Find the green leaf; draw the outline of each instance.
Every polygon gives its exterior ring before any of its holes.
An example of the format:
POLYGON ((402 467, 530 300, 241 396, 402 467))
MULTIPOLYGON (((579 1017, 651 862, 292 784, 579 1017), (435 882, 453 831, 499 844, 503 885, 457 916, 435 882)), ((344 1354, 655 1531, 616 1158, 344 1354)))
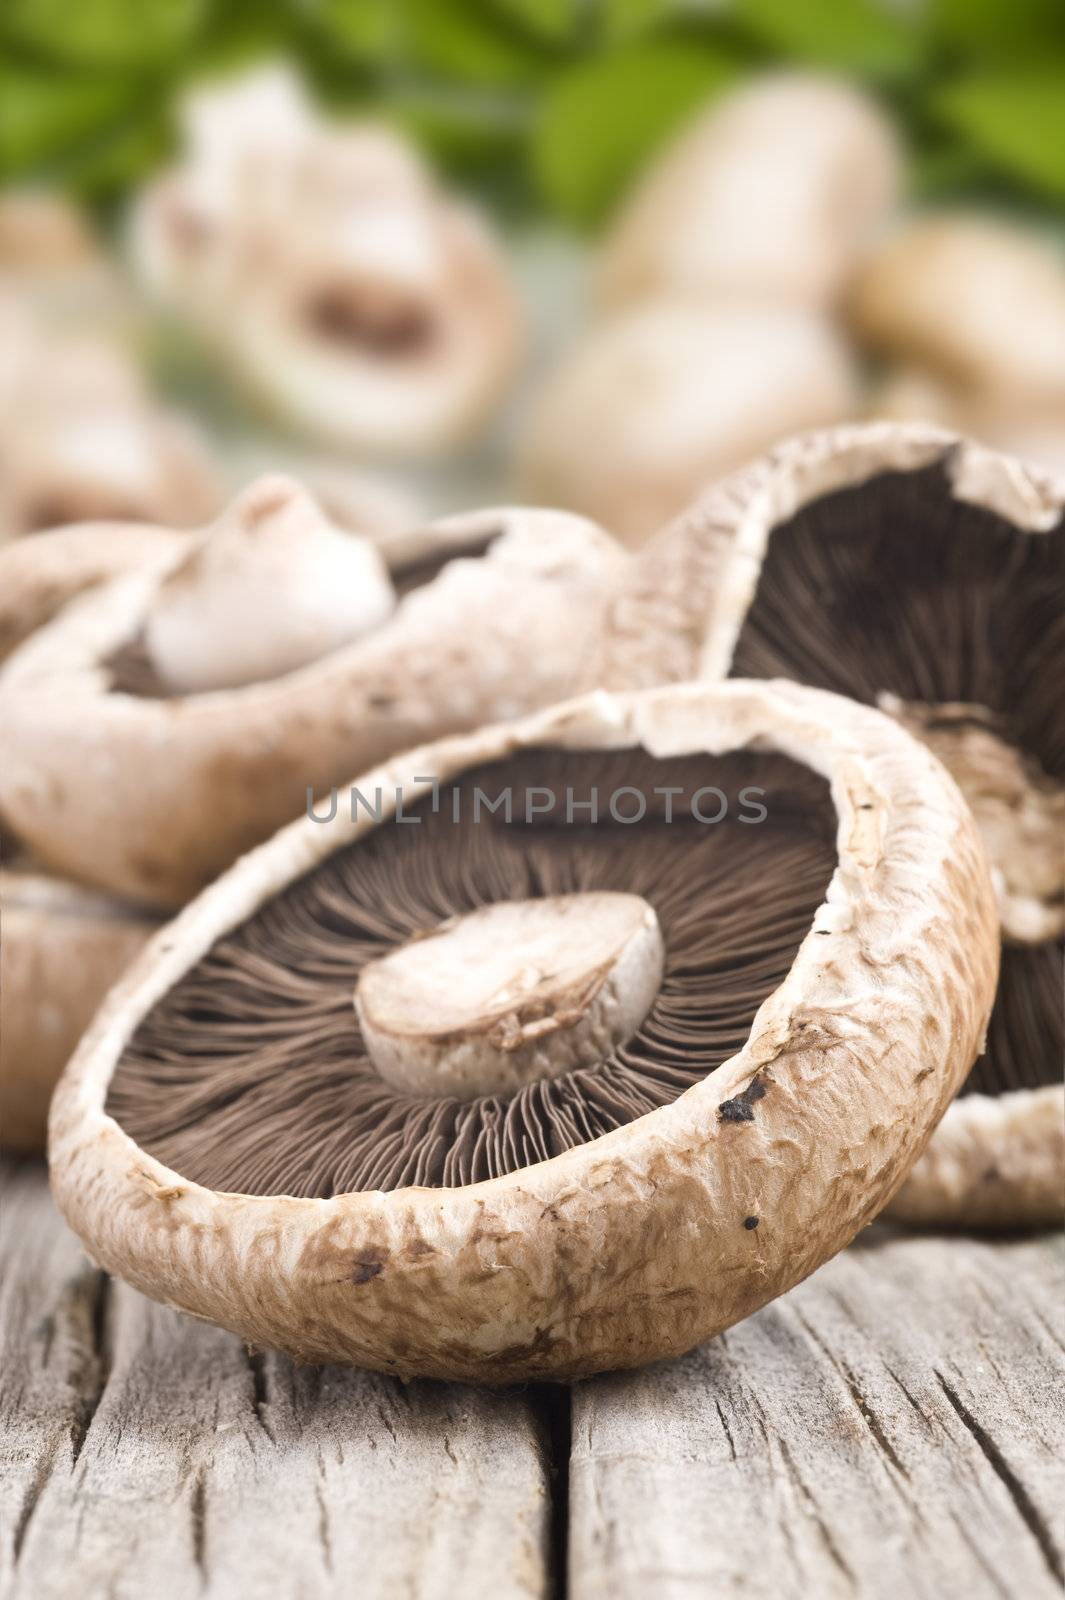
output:
POLYGON ((60 64, 108 67, 162 60, 187 47, 199 31, 207 13, 208 0, 72 0, 5 0, 0 31, 12 42, 60 64))
POLYGON ((395 58, 401 50, 404 32, 401 5, 394 0, 325 0, 315 14, 315 19, 322 29, 352 54, 367 62, 382 63, 395 58))
POLYGON ((738 69, 734 61, 719 51, 691 44, 652 42, 624 47, 560 75, 545 99, 534 140, 533 158, 536 177, 548 200, 564 218, 582 225, 597 222, 605 215, 640 166, 679 125, 734 78, 738 69))
POLYGON ((776 51, 810 65, 879 78, 894 78, 911 74, 924 55, 926 46, 922 23, 908 19, 879 0, 735 0, 729 14, 748 29, 753 36, 776 51))
POLYGON ((1021 72, 974 76, 938 93, 932 108, 961 133, 999 170, 1048 194, 1065 197, 1065 60, 1059 65, 1021 72))
POLYGON ((127 82, 121 78, 80 77, 4 65, 0 70, 0 173, 9 180, 57 158, 121 120, 130 111, 131 95, 127 82))
POLYGON ((362 57, 401 66, 407 73, 428 74, 447 81, 492 87, 532 81, 551 59, 549 47, 523 27, 526 20, 507 13, 531 9, 537 0, 518 1, 494 11, 482 0, 393 0, 389 5, 376 0, 328 0, 317 19, 323 29, 331 33, 343 47, 362 57))
POLYGON ((994 62, 1028 60, 1036 62, 1048 52, 1060 52, 1065 26, 1060 0, 978 0, 932 0, 929 15, 929 26, 939 42, 955 50, 956 55, 972 59, 991 58, 994 62))
POLYGON ((575 36, 581 27, 585 7, 576 0, 492 0, 495 10, 534 35, 554 44, 565 44, 575 36))

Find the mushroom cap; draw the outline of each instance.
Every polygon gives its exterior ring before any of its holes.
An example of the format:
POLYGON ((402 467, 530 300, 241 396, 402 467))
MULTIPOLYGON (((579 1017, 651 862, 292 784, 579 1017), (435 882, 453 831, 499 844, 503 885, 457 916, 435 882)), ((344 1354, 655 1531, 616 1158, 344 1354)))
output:
POLYGON ((535 498, 582 512, 615 531, 626 543, 638 544, 685 508, 710 480, 732 470, 785 434, 838 420, 852 413, 857 403, 857 372, 844 342, 825 319, 800 307, 723 303, 695 305, 661 300, 618 314, 591 332, 547 383, 538 401, 522 460, 522 478, 535 498))
MULTIPOLYGON (((135 572, 77 599, 10 656, 0 674, 0 722, 6 754, 0 776, 0 809, 36 856, 52 870, 152 905, 180 905, 229 863, 351 773, 417 740, 523 713, 584 687, 607 596, 625 557, 603 530, 564 514, 505 508, 446 521, 435 548, 443 556, 473 541, 490 546, 480 560, 457 555, 428 582, 406 594, 391 617, 366 635, 295 671, 241 688, 174 698, 115 691, 112 658, 140 634, 165 573, 135 572)), ((405 558, 425 558, 435 543, 424 530, 410 540, 405 558)))
MULTIPOLYGON (((658 639, 673 634, 672 673, 717 681, 732 674, 785 671, 788 653, 824 687, 844 688, 889 710, 945 762, 973 807, 993 868, 1004 940, 1002 1007, 996 1007, 990 1042, 1032 1086, 1061 1073, 1061 1049, 1041 1014, 1062 1000, 1055 941, 1061 937, 1065 868, 1061 846, 1065 702, 1053 641, 1062 622, 1050 564, 1065 531, 1065 482, 929 424, 879 423, 843 427, 792 440, 715 487, 634 563, 603 631, 604 653, 596 669, 603 680, 620 685, 646 684, 660 669, 658 639), (877 677, 867 623, 852 595, 842 607, 821 577, 806 614, 819 622, 813 644, 788 645, 805 637, 794 576, 780 592, 787 600, 760 614, 757 636, 746 629, 780 526, 865 485, 870 501, 836 514, 835 536, 860 539, 884 538, 872 510, 885 485, 920 484, 925 473, 936 473, 947 519, 945 538, 958 541, 943 570, 963 576, 965 542, 990 535, 1014 544, 999 587, 981 600, 983 620, 971 639, 955 619, 947 590, 932 591, 923 632, 908 635, 884 598, 883 584, 929 547, 920 489, 895 491, 891 546, 871 544, 880 565, 869 573, 869 590, 901 660, 907 654, 911 689, 877 677), (1020 605, 1019 566, 1024 549, 1034 553, 1044 540, 1041 571, 1029 616, 1008 612, 1019 642, 1008 676, 1024 728, 1044 746, 1041 757, 988 706, 935 693, 936 683, 953 683, 982 652, 978 634, 1009 605, 1020 605), (855 671, 855 640, 862 642, 870 665, 855 671), (1029 983, 1039 986, 1040 1007, 1024 1002, 1029 983), (1013 974, 1028 950, 1039 965, 1013 974), (937 648, 947 665, 936 672, 937 648), (913 691, 926 684, 925 704, 913 691)), ((1037 1223, 1059 1210, 1063 1181, 1060 1139, 1055 1135, 1002 1216, 1037 1223)), ((959 1145, 971 1150, 985 1133, 990 1144, 985 1171, 997 1163, 990 1146, 1022 1122, 1014 1108, 981 1117, 959 1104, 948 1112, 931 1148, 942 1138, 950 1170, 954 1118, 960 1118, 959 1145)), ((973 1189, 958 1178, 951 1201, 934 1152, 909 1180, 907 1215, 926 1205, 929 1219, 942 1198, 947 1222, 973 1189)), ((998 645, 984 646, 992 676, 1007 672, 998 645)), ((820 551, 828 547, 824 525, 810 536, 820 551)), ((1046 1131, 1051 1125, 1042 1113, 1031 1126, 1046 1131)), ((985 1214, 976 1196, 973 1221, 985 1214)))
POLYGON ((330 127, 317 118, 285 77, 267 71, 198 96, 188 122, 185 161, 148 187, 135 209, 131 234, 135 260, 149 287, 175 310, 268 408, 307 437, 343 448, 404 455, 432 452, 464 438, 480 425, 513 372, 520 342, 518 304, 499 247, 479 214, 440 191, 412 145, 374 123, 330 127))
POLYGON ((866 264, 850 295, 849 316, 857 334, 881 352, 925 368, 968 391, 998 397, 1001 410, 1026 399, 1061 408, 1065 402, 1065 266, 1058 251, 1035 234, 981 215, 947 214, 916 219, 900 228, 866 264))
POLYGON ((222 495, 220 479, 202 439, 188 420, 158 405, 147 393, 140 377, 118 347, 104 339, 84 334, 73 336, 43 327, 15 300, 0 297, 0 541, 76 522, 126 520, 192 527, 217 511, 222 495))
POLYGON ((890 1205, 893 1219, 913 1225, 1009 1230, 1028 1226, 1060 1227, 1065 1201, 1065 1088, 1053 1085, 994 1096, 975 1093, 961 1098, 951 1106, 921 1158, 890 1205))
POLYGON ((186 550, 189 536, 150 524, 121 523, 90 523, 51 531, 0 545, 0 661, 41 626, 48 622, 70 601, 92 587, 157 562, 167 567, 186 550))
POLYGON ((995 983, 997 935, 993 895, 975 828, 954 784, 926 750, 880 712, 787 683, 734 683, 615 695, 600 692, 524 720, 426 746, 358 781, 365 793, 382 786, 382 821, 339 813, 324 826, 304 817, 238 863, 162 932, 108 998, 62 1078, 49 1123, 52 1184, 60 1208, 98 1262, 152 1296, 236 1331, 251 1344, 282 1347, 305 1361, 345 1361, 397 1373, 495 1382, 575 1376, 677 1354, 741 1318, 812 1271, 873 1218, 901 1183, 979 1048, 995 983), (323 1200, 211 1191, 162 1164, 134 1142, 105 1110, 109 1084, 125 1045, 149 1010, 227 933, 317 864, 390 822, 397 785, 452 776, 523 750, 623 750, 639 745, 657 759, 699 751, 778 750, 827 777, 838 821, 836 872, 784 982, 761 1004, 743 1048, 670 1104, 563 1154, 472 1185, 347 1193, 323 1200))
POLYGON ((838 80, 806 73, 764 75, 718 100, 695 120, 653 165, 626 204, 604 248, 600 273, 601 298, 612 307, 658 296, 708 297, 728 295, 827 308, 838 296, 865 246, 900 198, 902 156, 891 123, 868 96, 838 80))
POLYGON ((993 388, 974 390, 972 386, 910 366, 888 373, 868 404, 869 416, 899 422, 930 422, 959 433, 963 433, 990 447, 1065 476, 1065 398, 1048 397, 1034 393, 1007 393, 993 388))
POLYGON ((20 867, 0 871, 0 912, 4 932, 0 948, 0 988, 3 998, 3 1026, 0 1032, 0 1144, 23 1150, 41 1150, 45 1141, 49 1100, 62 1070, 104 995, 156 928, 159 921, 120 902, 20 867))

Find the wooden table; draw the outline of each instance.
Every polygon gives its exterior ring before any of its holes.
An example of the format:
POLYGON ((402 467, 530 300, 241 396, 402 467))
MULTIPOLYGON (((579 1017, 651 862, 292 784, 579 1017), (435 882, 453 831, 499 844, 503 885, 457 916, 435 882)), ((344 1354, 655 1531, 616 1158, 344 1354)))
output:
POLYGON ((11 1600, 220 1597, 224 1600, 442 1597, 501 1600, 568 1594, 575 1600, 782 1596, 1037 1600, 1060 1593, 1065 1547, 1065 1315, 1065 1260, 1058 1236, 1004 1242, 908 1236, 877 1228, 797 1290, 683 1360, 558 1390, 536 1387, 498 1393, 428 1382, 411 1384, 336 1368, 299 1368, 277 1355, 248 1353, 238 1339, 156 1306, 92 1268, 53 1211, 39 1163, 6 1165, 1 1324, 6 1355, 2 1428, 0 1591, 11 1600))

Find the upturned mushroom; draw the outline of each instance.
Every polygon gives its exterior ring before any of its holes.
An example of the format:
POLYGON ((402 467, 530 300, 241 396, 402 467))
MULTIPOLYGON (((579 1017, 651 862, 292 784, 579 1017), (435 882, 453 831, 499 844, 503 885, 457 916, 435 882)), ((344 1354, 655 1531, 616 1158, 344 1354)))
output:
POLYGON ((699 305, 660 301, 622 312, 594 328, 547 381, 533 414, 519 466, 523 488, 537 501, 566 506, 602 522, 627 543, 639 544, 689 504, 706 484, 793 431, 841 420, 854 412, 858 397, 857 369, 844 341, 824 318, 800 307, 727 303, 699 305))
POLYGON ((433 744, 355 781, 368 805, 291 825, 217 881, 148 947, 99 1013, 57 1089, 50 1125, 51 1182, 60 1208, 98 1262, 150 1295, 306 1361, 343 1361, 399 1374, 495 1382, 576 1376, 677 1354, 756 1309, 842 1248, 891 1198, 978 1051, 993 993, 998 950, 994 896, 973 820, 942 767, 894 721, 867 707, 793 685, 734 683, 580 699, 528 719, 433 744))
POLYGON ((680 135, 640 182, 608 238, 601 262, 600 287, 604 303, 615 306, 653 298, 743 298, 828 310, 838 298, 863 253, 899 200, 902 163, 892 124, 871 99, 840 80, 806 74, 772 74, 719 99, 680 135))
POLYGON ((219 475, 199 434, 186 420, 156 403, 120 349, 101 338, 46 328, 17 298, 0 294, 0 541, 75 522, 126 520, 192 527, 217 511, 223 498, 219 475))
POLYGON ((36 858, 52 870, 152 905, 179 905, 232 860, 356 769, 423 738, 525 712, 580 688, 622 552, 599 528, 563 513, 506 510, 453 519, 415 533, 392 553, 396 591, 370 542, 339 534, 295 483, 274 477, 256 483, 176 562, 132 573, 76 600, 11 654, 0 674, 0 729, 5 747, 0 808, 36 858))
POLYGON ((27 1151, 43 1149, 50 1097, 63 1069, 104 995, 159 925, 159 919, 118 901, 21 867, 0 871, 0 989, 3 1025, 0 1029, 0 1145, 27 1151))
POLYGON ((77 596, 99 584, 158 563, 167 568, 187 550, 190 536, 151 524, 117 523, 89 523, 57 529, 0 545, 0 661, 77 596))
POLYGON ((329 127, 313 112, 291 74, 262 69, 224 87, 198 92, 185 109, 185 155, 176 167, 151 184, 134 211, 132 234, 135 261, 150 290, 201 336, 204 344, 286 424, 319 442, 371 452, 419 455, 467 438, 481 425, 513 372, 519 343, 518 304, 499 249, 481 216, 440 189, 411 145, 371 123, 329 127))
POLYGON ((981 1105, 958 1101, 899 1200, 900 1214, 1000 1226, 1060 1219, 1065 1170, 1062 961, 1065 908, 1065 489, 1059 480, 929 426, 881 424, 840 428, 793 441, 714 489, 646 554, 615 604, 625 623, 604 631, 609 653, 598 669, 606 681, 640 683, 654 667, 637 641, 668 626, 671 614, 703 619, 699 632, 680 630, 673 666, 679 676, 790 678, 879 706, 924 742, 953 774, 972 809, 993 866, 1003 942, 1001 979, 985 1047, 964 1091, 981 1105))

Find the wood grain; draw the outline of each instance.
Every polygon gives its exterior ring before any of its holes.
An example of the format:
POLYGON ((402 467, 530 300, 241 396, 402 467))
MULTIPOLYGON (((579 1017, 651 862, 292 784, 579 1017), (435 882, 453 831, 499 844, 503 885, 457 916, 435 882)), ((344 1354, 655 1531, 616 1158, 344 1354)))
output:
POLYGON ((685 1359, 564 1389, 493 1392, 295 1365, 278 1355, 249 1355, 236 1338, 156 1306, 91 1267, 53 1209, 39 1163, 5 1164, 0 1321, 5 1357, 0 1407, 0 1593, 12 1600, 161 1596, 253 1600, 434 1600, 463 1592, 480 1599, 662 1600, 859 1597, 863 1600, 1035 1600, 1060 1595, 1065 1537, 1065 1259, 1059 1237, 1009 1242, 911 1237, 878 1229, 791 1294, 685 1359))
POLYGON ((0 1479, 0 1592, 14 1600, 107 1596, 219 1597, 447 1597, 458 1591, 523 1600, 546 1593, 551 1505, 544 1418, 532 1398, 427 1382, 410 1384, 335 1368, 297 1368, 284 1357, 248 1355, 237 1338, 159 1307, 91 1268, 53 1210, 39 1167, 25 1163, 8 1178, 3 1210, 3 1286, 0 1321, 6 1351, 0 1479))
POLYGON ((717 1596, 859 1596, 895 1600, 1059 1595, 1065 1546, 1065 1429, 1063 1400, 1065 1275, 1059 1237, 1010 1244, 884 1235, 850 1249, 789 1295, 682 1361, 582 1384, 574 1391, 570 1511, 570 1572, 572 1600, 717 1596))

